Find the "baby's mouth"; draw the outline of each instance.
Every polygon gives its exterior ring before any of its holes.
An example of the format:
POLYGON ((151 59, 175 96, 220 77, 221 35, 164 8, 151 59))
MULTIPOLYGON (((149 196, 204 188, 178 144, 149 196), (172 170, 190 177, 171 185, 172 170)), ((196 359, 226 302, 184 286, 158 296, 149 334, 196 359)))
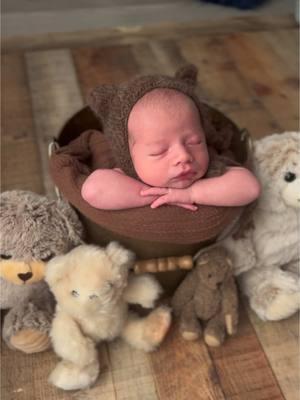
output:
POLYGON ((187 179, 187 180, 191 179, 195 176, 196 172, 192 170, 188 170, 190 171, 183 172, 178 175, 173 179, 178 180, 183 180, 187 179))

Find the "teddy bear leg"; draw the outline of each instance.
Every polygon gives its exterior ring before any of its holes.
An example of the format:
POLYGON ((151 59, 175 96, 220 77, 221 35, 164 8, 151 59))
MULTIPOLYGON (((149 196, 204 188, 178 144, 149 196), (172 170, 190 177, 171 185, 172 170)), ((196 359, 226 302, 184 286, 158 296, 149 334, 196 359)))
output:
POLYGON ((225 328, 222 316, 221 314, 218 314, 207 322, 204 332, 204 337, 205 343, 209 346, 213 347, 217 347, 221 345, 224 341, 225 335, 225 328))
POLYGON ((122 332, 122 336, 131 346, 148 352, 154 350, 163 340, 171 324, 171 312, 169 308, 164 306, 162 306, 155 309, 145 318, 141 318, 132 313, 129 314, 127 322, 122 332))
POLYGON ((182 336, 185 340, 190 340, 190 341, 198 339, 201 336, 202 332, 201 326, 196 314, 193 301, 191 301, 184 306, 181 312, 179 325, 179 329, 182 336))
POLYGON ((40 310, 34 303, 30 303, 11 309, 5 317, 3 324, 3 338, 9 347, 14 350, 18 350, 28 354, 45 351, 51 347, 51 342, 49 336, 49 332, 53 315, 52 310, 40 310))
POLYGON ((50 383, 59 388, 65 390, 73 390, 84 389, 89 387, 94 384, 99 374, 99 361, 95 360, 91 363, 85 366, 80 366, 68 361, 64 360, 59 362, 55 368, 50 375, 48 379, 50 383))
POLYGON ((251 308, 256 312, 261 319, 271 321, 275 321, 284 319, 289 317, 298 311, 300 307, 300 291, 296 291, 291 293, 285 291, 277 287, 276 287, 270 285, 263 288, 259 294, 260 295, 252 298, 250 296, 249 300, 251 308))
POLYGON ((55 352, 63 359, 81 367, 89 365, 93 363, 98 359, 98 355, 95 344, 89 337, 84 336, 77 323, 69 316, 62 311, 58 311, 53 321, 50 334, 55 352))
POLYGON ((248 297, 251 308, 253 309, 262 320, 280 320, 289 317, 299 310, 300 306, 300 289, 299 276, 291 272, 282 270, 278 268, 274 270, 274 267, 254 269, 244 274, 242 274, 239 280, 242 290, 248 297))

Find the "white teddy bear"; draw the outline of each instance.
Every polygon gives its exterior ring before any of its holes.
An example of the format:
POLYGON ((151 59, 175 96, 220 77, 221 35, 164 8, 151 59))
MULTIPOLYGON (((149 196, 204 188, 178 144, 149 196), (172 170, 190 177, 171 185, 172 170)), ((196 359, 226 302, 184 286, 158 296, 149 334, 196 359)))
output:
POLYGON ((128 311, 128 303, 139 304, 147 308, 153 308, 155 301, 161 293, 161 288, 153 276, 145 275, 136 276, 128 274, 129 268, 133 266, 134 258, 133 253, 125 249, 115 242, 111 242, 106 248, 102 248, 90 245, 81 245, 65 255, 56 257, 49 262, 46 271, 46 280, 57 301, 57 307, 50 334, 55 352, 62 358, 50 376, 50 382, 56 386, 66 390, 83 389, 94 383, 99 373, 99 363, 96 343, 105 340, 112 340, 119 336, 123 337, 127 342, 136 348, 146 351, 152 351, 161 343, 171 323, 171 314, 169 308, 162 306, 156 308, 147 316, 142 318, 128 311))
POLYGON ((300 306, 299 255, 299 247, 300 229, 299 225, 300 197, 300 132, 287 132, 282 134, 274 134, 254 142, 253 157, 255 171, 262 184, 262 193, 252 217, 252 227, 245 232, 243 237, 236 240, 230 237, 224 241, 225 247, 229 250, 235 265, 235 274, 239 276, 242 291, 248 296, 251 307, 262 320, 280 320, 288 317, 297 311, 300 306))

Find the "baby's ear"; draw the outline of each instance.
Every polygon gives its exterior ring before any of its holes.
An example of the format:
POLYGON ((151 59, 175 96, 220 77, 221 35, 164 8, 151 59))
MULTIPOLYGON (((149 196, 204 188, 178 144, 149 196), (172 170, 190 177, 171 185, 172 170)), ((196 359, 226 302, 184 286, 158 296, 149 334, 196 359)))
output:
POLYGON ((55 257, 46 264, 45 279, 45 280, 51 288, 55 287, 55 286, 59 281, 63 279, 65 275, 68 268, 68 264, 69 264, 68 260, 69 256, 67 253, 66 255, 62 255, 58 256, 55 257))
POLYGON ((109 258, 111 259, 115 266, 120 267, 125 267, 130 268, 132 267, 135 260, 135 256, 134 253, 129 250, 126 249, 116 242, 110 242, 106 248, 106 252, 109 258))
POLYGON ((175 77, 184 81, 195 86, 197 82, 197 80, 198 70, 196 66, 192 64, 189 64, 177 70, 175 77))
POLYGON ((87 99, 88 104, 94 113, 99 117, 101 121, 105 120, 111 106, 111 102, 117 91, 117 86, 115 85, 104 84, 98 86, 92 90, 87 99))

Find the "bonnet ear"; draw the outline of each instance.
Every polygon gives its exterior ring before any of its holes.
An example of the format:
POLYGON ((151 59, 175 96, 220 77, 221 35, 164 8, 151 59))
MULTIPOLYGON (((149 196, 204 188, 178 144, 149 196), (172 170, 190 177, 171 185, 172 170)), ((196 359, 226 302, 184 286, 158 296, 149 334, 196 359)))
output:
POLYGON ((195 86, 197 82, 197 80, 198 70, 196 66, 192 64, 189 64, 177 70, 175 77, 186 82, 195 86))
POLYGON ((89 106, 95 114, 101 121, 105 120, 109 112, 111 105, 112 100, 117 92, 117 86, 115 85, 104 84, 99 86, 98 86, 92 90, 88 97, 87 101, 89 106))

